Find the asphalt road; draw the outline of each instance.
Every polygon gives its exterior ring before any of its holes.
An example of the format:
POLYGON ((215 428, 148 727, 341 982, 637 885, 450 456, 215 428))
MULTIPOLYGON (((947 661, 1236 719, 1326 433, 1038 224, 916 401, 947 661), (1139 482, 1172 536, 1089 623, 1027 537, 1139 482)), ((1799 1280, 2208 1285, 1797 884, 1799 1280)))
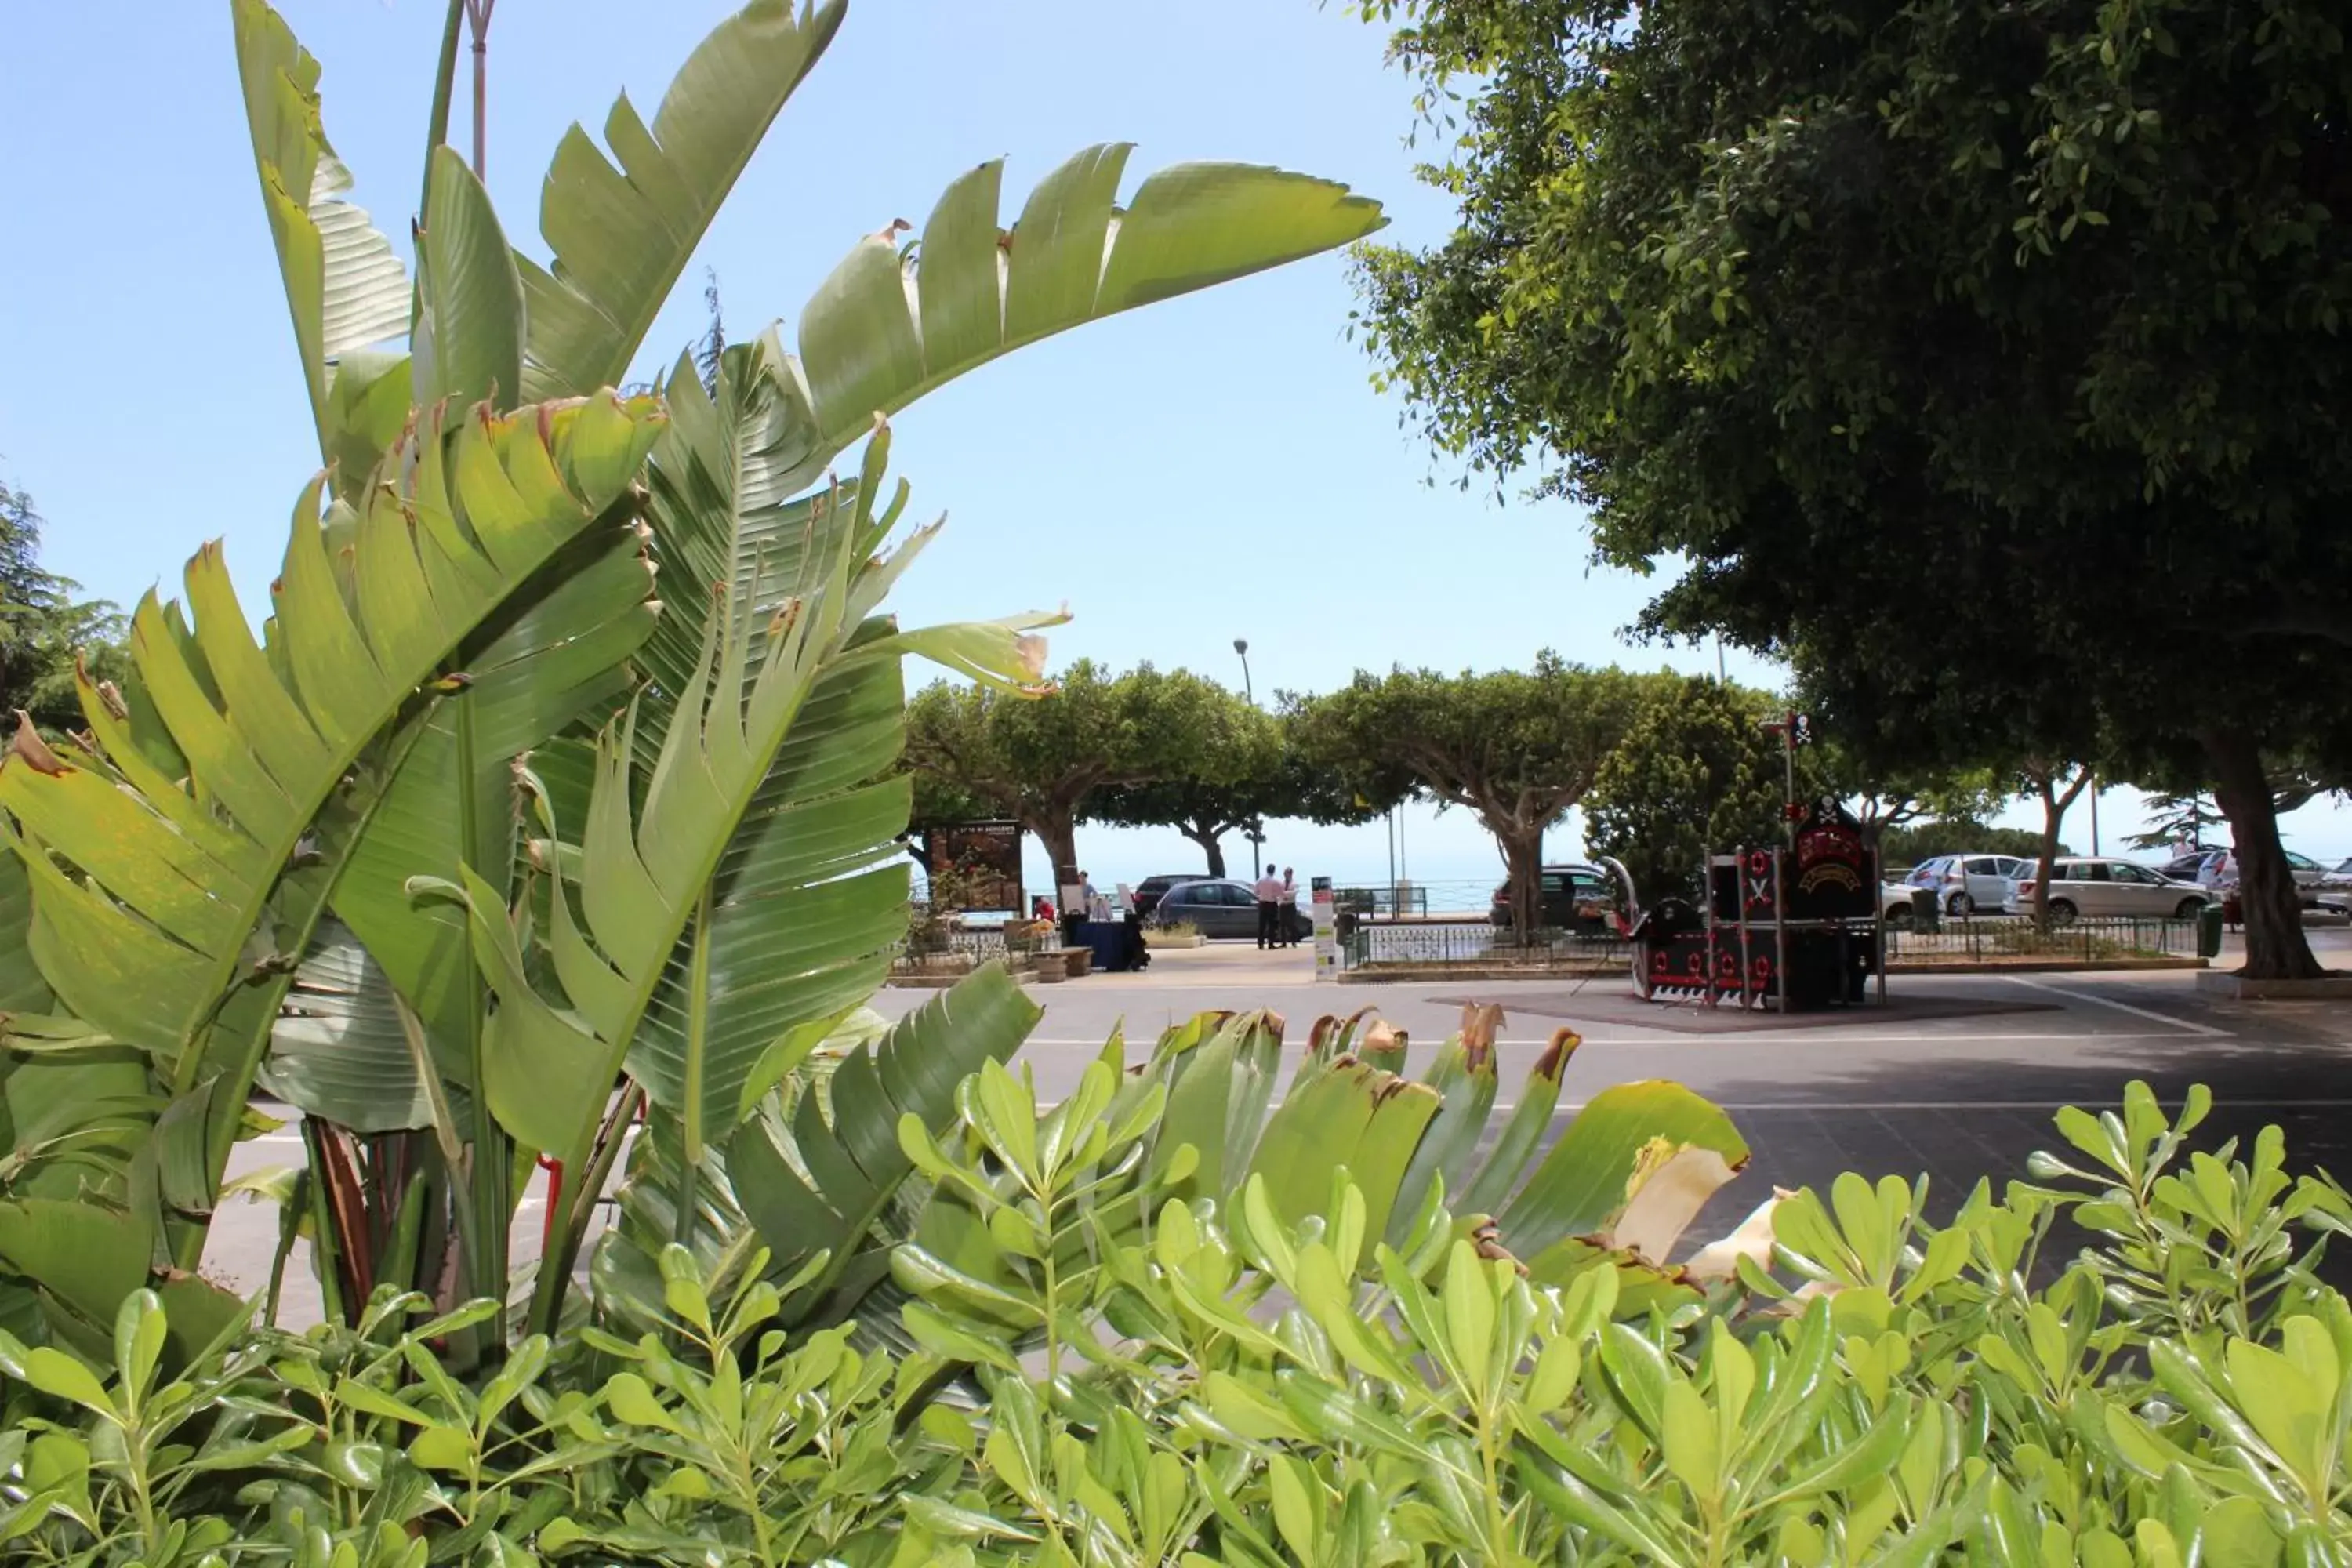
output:
MULTIPOLYGON (((1500 1003, 1507 1016, 1498 1048, 1503 1108, 1557 1027, 1583 1037, 1562 1081, 1561 1124, 1593 1093, 1618 1081, 1677 1079, 1727 1108, 1754 1152, 1750 1164, 1692 1227, 1694 1240, 1722 1231, 1776 1186, 1824 1185, 1842 1171, 1930 1176, 1930 1213, 1947 1216, 1979 1177, 2021 1178, 2032 1150, 2062 1147, 2050 1119, 2062 1105, 2109 1106, 2135 1077, 2174 1103, 2199 1081, 2211 1088, 2216 1104, 2199 1142, 2249 1136, 2270 1121, 2284 1129, 2292 1169, 2327 1168, 2352 1181, 2352 1007, 2332 1003, 2240 1004, 2200 997, 2188 972, 1893 977, 1887 1006, 1783 1019, 1643 1005, 1620 979, 1365 985, 1316 984, 1306 948, 1268 954, 1239 943, 1160 955, 1150 971, 1032 988, 1046 1013, 1024 1053, 1045 1099, 1067 1093, 1115 1026, 1123 1024, 1137 1060, 1160 1028, 1203 1010, 1269 1007, 1286 1017, 1288 1040, 1302 1047, 1314 1017, 1370 1005, 1412 1037, 1408 1071, 1418 1071, 1471 1000, 1500 1003)), ((275 1208, 239 1202, 216 1224, 205 1273, 243 1291, 265 1284, 278 1229, 275 1208)), ((239 1146, 232 1171, 299 1161, 299 1140, 289 1129, 239 1146)), ((282 1319, 297 1324, 316 1316, 317 1296, 299 1252, 289 1273, 282 1319)), ((535 1256, 543 1213, 543 1178, 526 1195, 514 1237, 518 1257, 535 1256)), ((2352 969, 2352 932, 2315 935, 2324 963, 2352 969)), ((890 989, 875 1005, 893 1016, 922 1004, 935 993, 890 989)))

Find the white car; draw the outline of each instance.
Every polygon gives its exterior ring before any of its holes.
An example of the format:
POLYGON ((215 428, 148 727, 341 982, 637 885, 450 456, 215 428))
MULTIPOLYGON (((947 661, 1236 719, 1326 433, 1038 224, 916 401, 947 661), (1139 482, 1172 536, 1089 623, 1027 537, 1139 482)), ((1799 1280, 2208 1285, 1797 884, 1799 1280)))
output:
POLYGON ((1886 925, 1906 926, 1911 923, 1915 916, 1913 897, 1914 888, 1906 882, 1881 881, 1881 918, 1886 925))
MULTIPOLYGON (((2111 858, 2063 857, 2054 860, 2048 904, 2053 920, 2063 924, 2076 918, 2193 919, 2214 899, 2213 891, 2197 883, 2168 878, 2159 870, 2133 862, 2111 858)), ((2006 907, 2011 914, 2031 914, 2038 879, 2030 868, 2006 907)))
POLYGON ((1906 879, 1910 886, 1935 889, 1946 915, 1966 916, 1979 909, 1999 910, 2008 906, 2017 879, 2032 874, 2033 863, 2012 856, 1987 853, 1971 853, 1936 856, 1913 868, 1906 879))

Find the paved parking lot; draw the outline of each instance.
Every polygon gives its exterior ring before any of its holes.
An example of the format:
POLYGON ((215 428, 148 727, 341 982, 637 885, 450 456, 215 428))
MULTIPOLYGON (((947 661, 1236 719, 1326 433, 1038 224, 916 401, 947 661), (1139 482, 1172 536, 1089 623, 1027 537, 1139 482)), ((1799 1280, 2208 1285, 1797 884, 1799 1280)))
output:
MULTIPOLYGON (((1045 1096, 1065 1094, 1122 1020, 1138 1058, 1160 1028, 1202 1010, 1271 1007, 1286 1016, 1289 1040, 1302 1046, 1315 1016, 1371 1005, 1412 1038, 1412 1071, 1455 1026, 1464 999, 1496 1002, 1507 1011, 1498 1055, 1504 1102, 1557 1026, 1574 1027, 1585 1037, 1563 1080, 1562 1115, 1610 1083, 1659 1078, 1680 1080, 1727 1108, 1755 1152, 1750 1167, 1710 1205, 1693 1235, 1727 1226, 1775 1186, 1822 1185, 1843 1171, 1930 1175, 1930 1210, 1948 1215, 1979 1177, 2021 1177, 2029 1152, 2058 1144, 2049 1119, 2063 1104, 2110 1105, 2131 1078, 2144 1078, 2167 1102, 2203 1081, 2217 1102, 2203 1136, 2249 1136, 2268 1121, 2284 1127, 2294 1168, 2327 1168, 2352 1181, 2352 1008, 2336 1003, 2242 1004, 2200 998, 2187 972, 1898 977, 1891 981, 1889 1007, 1790 1019, 1713 1020, 1630 1001, 1622 980, 1345 985, 1315 984, 1306 949, 1270 953, 1233 943, 1160 956, 1150 971, 1033 988, 1046 1013, 1024 1053, 1045 1096)), ((217 1226, 206 1272, 247 1290, 263 1284, 277 1229, 274 1210, 240 1205, 217 1226)), ((299 1141, 287 1131, 238 1148, 235 1169, 299 1160, 299 1141)), ((519 1256, 535 1253, 544 1191, 535 1181, 516 1229, 519 1256)), ((288 1316, 315 1311, 315 1296, 301 1266, 289 1272, 288 1316)), ((2315 939, 2331 966, 2352 969, 2352 937, 2337 931, 2315 939)), ((896 1016, 934 994, 893 988, 876 1005, 896 1016)))

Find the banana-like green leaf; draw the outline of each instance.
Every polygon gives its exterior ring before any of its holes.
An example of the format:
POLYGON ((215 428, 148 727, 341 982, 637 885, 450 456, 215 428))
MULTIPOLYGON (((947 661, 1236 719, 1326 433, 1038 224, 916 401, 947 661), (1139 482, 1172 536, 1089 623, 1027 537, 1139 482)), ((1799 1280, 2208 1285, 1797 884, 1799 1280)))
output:
POLYGON ((1383 1237, 1405 1173, 1441 1103, 1436 1091, 1362 1062, 1346 1061, 1329 1065, 1307 1064, 1268 1121, 1242 1184, 1253 1175, 1262 1177, 1277 1215, 1288 1224, 1325 1209, 1332 1192, 1334 1173, 1344 1166, 1365 1200, 1367 1234, 1383 1237))
POLYGON ((422 310, 414 373, 415 402, 426 406, 446 397, 463 407, 487 401, 503 410, 520 401, 524 300, 515 261, 485 188, 459 154, 445 144, 432 151, 425 215, 417 236, 422 310))
POLYGON ((1123 209, 1116 201, 1129 147, 1108 143, 1084 150, 1045 177, 1009 230, 999 226, 1002 161, 986 162, 952 183, 934 208, 915 247, 902 250, 897 226, 862 238, 803 309, 799 324, 800 368, 805 389, 789 423, 806 433, 772 459, 786 495, 805 488, 880 414, 892 414, 948 380, 1023 344, 1139 305, 1189 292, 1357 241, 1385 224, 1379 205, 1331 182, 1272 168, 1228 163, 1178 164, 1148 177, 1123 209))
POLYGON ((291 972, 352 839, 383 785, 382 766, 357 766, 458 644, 544 562, 622 498, 660 423, 657 405, 607 396, 500 418, 478 412, 449 432, 436 412, 387 459, 362 512, 338 503, 321 516, 317 481, 298 507, 266 645, 256 643, 216 544, 198 552, 185 573, 194 625, 149 595, 134 616, 132 643, 142 709, 85 683, 81 698, 97 749, 25 750, 0 770, 0 794, 36 893, 31 950, 59 1000, 79 1017, 148 1056, 167 1100, 214 1079, 215 1179, 291 972), (154 761, 163 746, 185 760, 178 779, 154 761), (163 742, 139 733, 148 711, 163 742))
POLYGON ((1450 1196, 1463 1192, 1496 1097, 1497 1082, 1491 1031, 1475 1032, 1467 1028, 1443 1045, 1424 1081, 1438 1097, 1441 1104, 1413 1155, 1397 1192, 1386 1237, 1391 1245, 1401 1247, 1433 1184, 1443 1183, 1443 1191, 1450 1196))
POLYGON ((0 1015, 48 1014, 55 999, 33 958, 27 942, 32 914, 31 888, 26 869, 13 856, 0 855, 0 1015))
POLYGON ((124 1198, 122 1173, 155 1109, 142 1056, 72 1020, 48 1016, 56 1000, 29 952, 32 893, 26 868, 14 855, 0 855, 0 1158, 17 1173, 6 1184, 13 1198, 124 1198))
POLYGON ((784 103, 831 41, 845 10, 845 0, 794 10, 790 0, 754 0, 705 37, 677 73, 649 129, 623 95, 605 120, 605 137, 618 169, 575 122, 560 143, 542 188, 540 228, 553 256, 552 269, 520 262, 530 319, 525 396, 542 400, 621 381, 658 311, 717 211, 784 103))
MULTIPOLYGON (((278 254, 323 458, 331 462, 350 454, 338 450, 337 432, 345 428, 346 411, 336 406, 337 362, 361 349, 407 333, 411 289, 398 258, 365 212, 343 199, 352 180, 326 141, 320 120, 319 63, 301 47, 278 15, 260 0, 232 0, 235 44, 257 172, 278 254)), ((364 478, 373 461, 346 471, 353 481, 364 478)), ((400 392, 401 409, 408 405, 404 385, 400 392)))
POLYGON ((1270 1093, 1279 1068, 1280 1031, 1265 1014, 1228 1017, 1202 1015, 1165 1032, 1144 1075, 1169 1083, 1167 1109, 1154 1135, 1151 1165, 1155 1176, 1167 1170, 1181 1147, 1193 1148, 1198 1162, 1192 1175, 1173 1191, 1176 1196, 1220 1198, 1238 1188, 1253 1157, 1271 1107, 1270 1093))
MULTIPOLYGON (((551 902, 548 947, 570 1006, 558 1009, 529 984, 509 914, 470 870, 466 885, 475 950, 501 1001, 486 1049, 486 1096, 493 1112, 520 1143, 579 1157, 626 1052, 658 1108, 681 1119, 688 1161, 734 1124, 746 1076, 778 1033, 843 1005, 840 987, 811 982, 761 1001, 760 1031, 715 1037, 710 1002, 713 973, 770 945, 804 975, 871 959, 771 934, 737 945, 738 918, 761 925, 760 878, 806 878, 834 852, 817 844, 824 823, 782 822, 772 845, 755 835, 740 847, 737 836, 822 681, 897 660, 898 647, 866 623, 922 535, 886 559, 872 557, 874 519, 866 505, 887 455, 887 432, 877 432, 857 505, 831 504, 818 518, 800 590, 771 617, 757 620, 740 601, 730 603, 707 632, 702 658, 682 689, 658 693, 675 710, 652 768, 634 766, 636 709, 604 731, 582 848, 576 915, 568 890, 551 902), (658 1018, 648 1013, 658 994, 677 999, 658 1018), (732 850, 737 879, 719 884, 732 850), (815 848, 793 842, 804 827, 815 848)), ((853 932, 873 928, 866 908, 904 873, 876 870, 824 897, 847 900, 853 932)), ((841 809, 850 837, 873 829, 903 798, 866 795, 841 809)), ((1009 670, 1019 664, 1014 636, 1004 634, 999 659, 1009 670)), ((827 794, 856 782, 851 774, 825 779, 827 794)))
POLYGON ((1660 1079, 1612 1086, 1588 1102, 1497 1219, 1501 1243, 1528 1259, 1570 1237, 1597 1237, 1613 1245, 1633 1246, 1653 1262, 1660 1262, 1703 1202, 1748 1161, 1748 1147, 1723 1110, 1680 1085, 1660 1079), (1634 1216, 1639 1235, 1622 1234, 1630 1212, 1646 1199, 1655 1215, 1634 1216))
MULTIPOLYGON (((585 717, 606 717, 625 703, 629 683, 625 668, 658 620, 638 523, 619 521, 592 528, 551 560, 480 628, 451 660, 470 677, 467 689, 435 707, 359 837, 334 895, 334 909, 425 1022, 445 1077, 471 1090, 467 1040, 474 998, 467 984, 463 911, 445 900, 415 900, 405 891, 405 880, 419 874, 455 879, 471 840, 470 862, 506 898, 509 887, 499 871, 512 857, 518 814, 512 761, 585 717)), ((549 764, 534 759, 544 782, 549 764)))
POLYGON ((1491 1215, 1501 1209, 1541 1148, 1551 1129, 1566 1068, 1581 1039, 1573 1030, 1563 1027, 1556 1031, 1547 1048, 1531 1067, 1518 1094, 1518 1101, 1497 1139, 1495 1149, 1451 1205, 1458 1214, 1491 1215))
POLYGON ((49 1326, 74 1342, 91 1347, 109 1342, 116 1306, 146 1281, 153 1241, 149 1229, 128 1213, 85 1200, 27 1198, 0 1203, 0 1255, 13 1269, 39 1287, 49 1326))
POLYGON ((845 1054, 828 1079, 826 1095, 802 1094, 794 1108, 788 1133, 761 1118, 744 1122, 730 1144, 727 1165, 738 1200, 773 1255, 772 1267, 790 1272, 822 1249, 831 1254, 824 1271, 787 1310, 796 1317, 838 1321, 856 1304, 845 1280, 868 1287, 881 1279, 892 1237, 876 1235, 876 1224, 913 1168, 899 1142, 898 1122, 912 1114, 936 1135, 956 1120, 956 1087, 985 1062, 1009 1060, 1043 1015, 998 964, 989 964, 902 1018, 878 1044, 845 1054))
POLYGON ((278 1099, 310 1115, 365 1134, 432 1126, 433 1106, 405 1040, 391 984, 351 931, 324 921, 285 998, 257 1082, 278 1099))
POLYGON ((1448 1209, 1464 1217, 1498 1213, 1496 1238, 1547 1282, 1564 1283, 1580 1269, 1606 1262, 1618 1268, 1631 1303, 1678 1288, 1666 1258, 1700 1206, 1746 1163, 1748 1150, 1722 1110, 1676 1084, 1619 1084, 1597 1095, 1555 1142, 1551 1140, 1562 1074, 1579 1038, 1562 1028, 1533 1067, 1489 1153, 1480 1156, 1496 1091, 1491 1044, 1502 1023, 1499 1009, 1471 1009, 1419 1085, 1345 1053, 1383 1038, 1381 1026, 1351 1033, 1355 1020, 1318 1022, 1307 1058, 1268 1115, 1273 1065, 1240 1049, 1254 1036, 1274 1037, 1261 1015, 1232 1019, 1207 1014, 1164 1035, 1143 1079, 1170 1084, 1168 1109, 1153 1136, 1151 1167, 1163 1170, 1184 1143, 1201 1151, 1201 1170, 1171 1195, 1234 1201, 1252 1174, 1263 1177, 1278 1216, 1292 1224, 1328 1202, 1334 1172, 1344 1166, 1365 1200, 1368 1233, 1394 1242, 1410 1233, 1441 1179, 1448 1209))

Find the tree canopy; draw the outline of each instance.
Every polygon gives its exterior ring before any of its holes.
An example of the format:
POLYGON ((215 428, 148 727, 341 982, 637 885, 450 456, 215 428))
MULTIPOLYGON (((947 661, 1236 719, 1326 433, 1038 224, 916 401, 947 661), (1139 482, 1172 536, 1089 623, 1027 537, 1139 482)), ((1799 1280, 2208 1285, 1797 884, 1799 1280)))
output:
POLYGON ((85 659, 94 679, 121 679, 130 667, 122 650, 125 623, 112 602, 79 598, 79 584, 45 570, 38 562, 42 520, 30 495, 0 481, 0 720, 24 711, 37 727, 53 734, 83 727, 84 720, 75 686, 76 658, 85 659))
POLYGON ((1607 757, 1623 736, 1640 703, 1642 679, 1612 667, 1600 669, 1567 663, 1547 649, 1530 669, 1444 674, 1398 668, 1383 678, 1360 670, 1349 685, 1325 695, 1289 700, 1307 759, 1344 775, 1408 774, 1421 792, 1440 805, 1470 810, 1495 837, 1508 872, 1516 928, 1523 933, 1536 930, 1543 837, 1591 788, 1607 757))
POLYGON ((1349 825, 1369 821, 1400 799, 1403 790, 1364 786, 1311 763, 1300 751, 1292 724, 1227 692, 1228 704, 1213 724, 1206 744, 1186 771, 1149 782, 1108 786, 1098 792, 1087 808, 1087 819, 1125 826, 1171 826, 1202 849, 1209 876, 1226 876, 1223 836, 1237 831, 1262 837, 1265 822, 1279 818, 1349 825))
MULTIPOLYGON (((1707 855, 1751 845, 1777 845, 1782 839, 1788 765, 1780 738, 1762 727, 1781 706, 1775 696, 1705 677, 1652 677, 1629 725, 1598 771, 1585 805, 1585 841, 1591 853, 1620 859, 1645 903, 1664 895, 1690 896, 1702 888, 1707 855)), ((1813 777, 1811 752, 1801 750, 1801 790, 1809 790, 1813 777)))
POLYGON ((939 681, 917 693, 908 705, 906 763, 918 774, 918 801, 929 795, 936 809, 974 805, 1018 820, 1043 840, 1058 875, 1076 868, 1076 828, 1104 788, 1200 774, 1213 778, 1234 763, 1230 745, 1237 700, 1218 685, 1184 670, 1159 671, 1148 664, 1114 675, 1082 658, 1064 670, 1052 695, 1032 699, 966 684, 939 681))
POLYGON ((2128 7, 2055 0, 1990 8, 1943 0, 1891 10, 1865 0, 1809 0, 1794 13, 1700 0, 1427 0, 1372 8, 1408 22, 1393 45, 1448 144, 1427 173, 1461 203, 1459 231, 1432 250, 1373 249, 1362 265, 1365 335, 1443 451, 1589 504, 1602 559, 1675 572, 1644 613, 1647 628, 1813 655, 1836 712, 1884 763, 1969 763, 1989 731, 2014 752, 2084 757, 2106 741, 2132 769, 2190 766, 2214 784, 2245 867, 2251 973, 2311 973, 2281 855, 2263 753, 2352 752, 2352 618, 2342 612, 2352 565, 2343 321, 2352 307, 2352 111, 2339 7, 2293 0, 2251 11, 2201 0, 2128 7))

